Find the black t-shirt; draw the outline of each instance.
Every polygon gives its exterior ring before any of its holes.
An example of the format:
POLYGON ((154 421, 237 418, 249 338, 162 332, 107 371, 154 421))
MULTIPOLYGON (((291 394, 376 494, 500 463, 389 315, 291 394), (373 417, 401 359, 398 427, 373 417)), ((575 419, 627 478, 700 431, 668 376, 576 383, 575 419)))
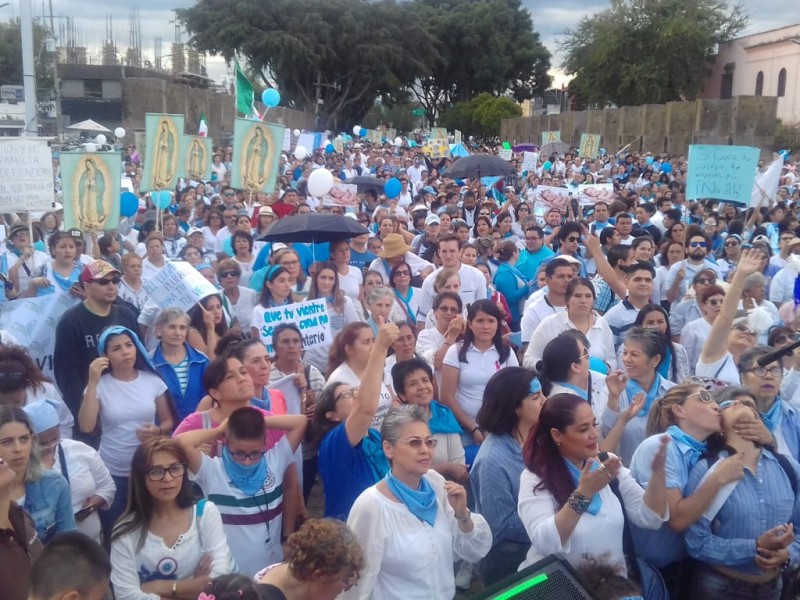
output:
POLYGON ((287 600, 287 598, 280 589, 270 584, 255 584, 255 588, 260 600, 287 600))

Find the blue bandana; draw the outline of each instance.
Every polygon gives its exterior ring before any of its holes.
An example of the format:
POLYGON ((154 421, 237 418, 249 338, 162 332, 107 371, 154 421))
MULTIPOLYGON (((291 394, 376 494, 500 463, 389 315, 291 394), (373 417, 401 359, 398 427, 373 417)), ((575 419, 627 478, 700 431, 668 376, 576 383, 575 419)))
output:
POLYGON ((419 487, 414 490, 398 479, 389 471, 386 476, 385 481, 389 489, 409 510, 416 517, 434 527, 438 509, 438 505, 435 493, 425 477, 421 477, 419 487))
POLYGON ((259 492, 263 487, 267 479, 267 464, 265 456, 261 456, 259 461, 251 465, 244 465, 234 460, 226 444, 222 450, 222 459, 227 473, 231 478, 231 483, 248 496, 253 496, 259 492))
POLYGON ((438 434, 436 433, 447 434, 453 433, 462 434, 462 429, 451 410, 447 407, 433 400, 430 405, 431 416, 428 425, 432 434, 438 434))
POLYGON ((646 396, 646 400, 642 409, 637 416, 642 417, 646 417, 649 413, 652 404, 658 396, 661 381, 661 377, 657 372, 650 390, 646 391, 635 381, 631 379, 626 383, 626 391, 629 403, 630 403, 635 395, 640 392, 644 392, 646 396))
POLYGON ((529 391, 530 395, 534 395, 542 391, 542 387, 540 382, 537 378, 533 378, 529 385, 529 391))
POLYGON ((107 328, 102 332, 98 340, 98 355, 105 355, 108 339, 112 336, 123 334, 128 335, 134 343, 137 349, 137 369, 140 361, 143 361, 146 369, 154 373, 158 373, 151 359, 150 355, 142 343, 138 335, 129 329, 123 326, 115 325, 107 328))
POLYGON ((689 447, 690 451, 689 467, 690 469, 694 466, 705 451, 707 447, 706 443, 698 441, 679 428, 678 426, 673 425, 666 429, 666 432, 675 442, 679 442, 689 447))
POLYGON ((566 382, 557 382, 557 384, 567 388, 571 390, 575 395, 577 395, 583 399, 588 402, 589 400, 588 392, 578 387, 573 384, 566 382))
POLYGON ((781 412, 781 401, 777 396, 770 408, 766 413, 760 413, 763 422, 770 432, 774 433, 780 420, 781 412))
MULTIPOLYGON (((591 502, 587 511, 590 515, 597 515, 602 506, 602 501, 599 495, 597 493, 592 496, 591 502)), ((574 484, 577 486, 581 475, 581 470, 579 469, 564 457, 564 461, 572 478, 574 484)), ((599 463, 593 459, 590 471, 593 472, 599 468, 599 463)))

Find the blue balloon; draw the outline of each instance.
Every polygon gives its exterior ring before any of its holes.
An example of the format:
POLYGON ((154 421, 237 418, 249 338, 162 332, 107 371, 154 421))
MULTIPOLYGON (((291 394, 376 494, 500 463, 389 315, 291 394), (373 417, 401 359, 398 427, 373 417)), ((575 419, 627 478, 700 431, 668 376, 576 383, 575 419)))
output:
POLYGON ((170 205, 172 197, 170 192, 167 190, 162 190, 151 193, 151 199, 155 207, 160 210, 164 210, 170 205))
POLYGON ((410 142, 409 140, 409 147, 414 148, 418 147, 417 146, 417 142, 415 140, 411 140, 410 142))
POLYGON ((120 202, 120 215, 126 217, 131 217, 137 214, 139 202, 137 197, 134 193, 127 191, 121 193, 120 202))
POLYGON ((386 181, 384 189, 385 194, 388 199, 393 199, 399 196, 401 192, 402 188, 401 182, 396 178, 391 178, 386 181))
POLYGON ((666 173, 668 174, 672 172, 673 169, 671 163, 667 162, 665 162, 661 164, 661 172, 666 173))
POLYGON ((553 166, 551 162, 550 161, 546 161, 543 166, 543 170, 545 171, 549 171, 551 170, 553 166))
POLYGON ((655 159, 651 156, 647 156, 649 157, 646 157, 646 164, 651 165, 653 164, 654 160, 655 159))
POLYGON ((328 143, 325 147, 325 152, 329 154, 335 152, 335 148, 333 144, 332 143, 328 143))
POLYGON ((277 107, 280 103, 281 98, 280 94, 277 89, 272 88, 268 88, 263 91, 262 96, 262 103, 268 107, 271 108, 277 107))

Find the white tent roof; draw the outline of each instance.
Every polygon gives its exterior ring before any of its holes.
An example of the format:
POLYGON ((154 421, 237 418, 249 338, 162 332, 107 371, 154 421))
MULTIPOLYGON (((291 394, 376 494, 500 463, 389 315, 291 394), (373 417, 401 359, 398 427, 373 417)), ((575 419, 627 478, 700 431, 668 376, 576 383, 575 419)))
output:
POLYGON ((103 126, 92 119, 88 119, 67 127, 68 130, 77 131, 81 131, 97 133, 111 133, 111 130, 103 126))

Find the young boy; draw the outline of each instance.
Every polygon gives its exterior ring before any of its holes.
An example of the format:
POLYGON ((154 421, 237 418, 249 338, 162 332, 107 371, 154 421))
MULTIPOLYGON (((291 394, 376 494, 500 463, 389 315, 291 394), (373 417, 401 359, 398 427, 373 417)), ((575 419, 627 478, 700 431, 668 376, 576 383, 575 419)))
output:
POLYGON ((30 600, 103 600, 109 591, 111 565, 108 556, 101 546, 82 533, 75 531, 58 534, 50 541, 34 564, 31 573, 30 600))

